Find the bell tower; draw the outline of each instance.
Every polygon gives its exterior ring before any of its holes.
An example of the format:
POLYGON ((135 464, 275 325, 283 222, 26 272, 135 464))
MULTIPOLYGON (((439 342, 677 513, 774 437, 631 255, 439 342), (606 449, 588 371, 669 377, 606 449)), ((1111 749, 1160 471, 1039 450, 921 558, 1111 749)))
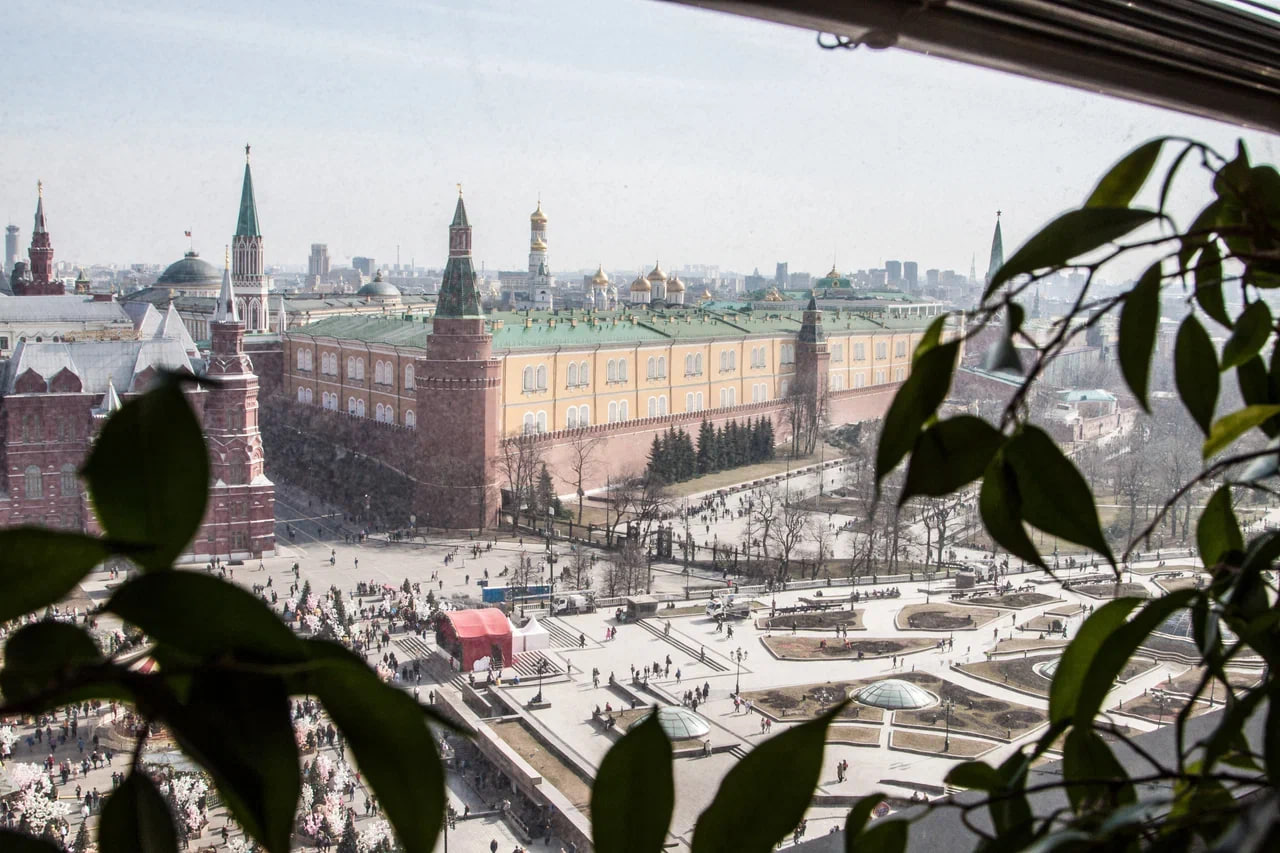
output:
POLYGON ((53 277, 53 260, 54 252, 49 234, 46 228, 45 214, 43 208, 43 191, 42 182, 38 182, 38 198, 31 243, 29 249, 30 271, 30 280, 22 282, 20 293, 15 288, 15 296, 30 295, 63 295, 64 289, 62 282, 53 277))
POLYGON ((460 188, 449 232, 449 252, 425 356, 416 362, 417 424, 421 460, 414 509, 420 525, 455 529, 480 529, 496 524, 500 507, 496 470, 498 451, 501 378, 500 361, 492 357, 492 340, 482 312, 471 255, 472 234, 460 188))

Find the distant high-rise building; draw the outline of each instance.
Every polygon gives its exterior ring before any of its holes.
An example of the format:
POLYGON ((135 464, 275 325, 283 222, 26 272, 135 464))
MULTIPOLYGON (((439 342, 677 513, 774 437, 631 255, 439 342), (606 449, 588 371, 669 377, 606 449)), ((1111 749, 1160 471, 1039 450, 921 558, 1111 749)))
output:
POLYGON ((873 288, 883 288, 887 283, 887 271, 883 269, 868 270, 868 284, 873 288))
POLYGON ((308 263, 308 276, 318 278, 325 278, 330 273, 330 263, 327 244, 317 243, 311 245, 311 251, 308 263))
POLYGON ((986 276, 986 282, 989 284, 995 274, 1004 263, 1001 225, 1000 221, 1001 211, 997 211, 997 220, 992 239, 989 266, 986 276))
POLYGON ((372 278, 376 270, 376 263, 374 258, 369 257, 357 256, 352 259, 352 267, 366 277, 372 278))
POLYGON ((885 262, 885 271, 888 285, 897 285, 902 280, 902 264, 900 261, 893 260, 885 262))
POLYGON ((926 280, 927 286, 934 288, 938 287, 940 283, 940 269, 928 269, 926 272, 926 280))
POLYGON ((908 289, 914 290, 918 288, 918 262, 910 261, 903 262, 903 278, 908 289))
POLYGON ((810 289, 813 285, 812 275, 806 272, 789 273, 788 279, 789 289, 796 290, 801 290, 810 289))
POLYGON ((6 228, 5 241, 5 260, 3 274, 6 279, 11 275, 18 256, 19 227, 15 225, 8 225, 6 228))
POLYGON ((785 289, 789 284, 788 262, 778 262, 776 265, 776 270, 774 283, 777 287, 785 289))

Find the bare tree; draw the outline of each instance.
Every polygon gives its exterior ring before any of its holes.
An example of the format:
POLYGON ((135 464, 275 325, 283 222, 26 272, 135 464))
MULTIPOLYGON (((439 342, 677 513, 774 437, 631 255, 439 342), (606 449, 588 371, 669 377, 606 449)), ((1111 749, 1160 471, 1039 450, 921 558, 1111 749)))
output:
POLYGON ((807 384, 798 382, 792 387, 787 400, 787 417, 792 433, 792 456, 810 455, 814 452, 828 420, 828 403, 825 385, 815 394, 807 384))
POLYGON ((591 435, 586 428, 575 432, 570 442, 569 469, 573 475, 578 499, 578 508, 577 523, 582 525, 584 498, 585 498, 584 481, 589 480, 596 467, 595 456, 601 445, 602 438, 591 435))
POLYGON ((515 435, 504 439, 501 444, 498 465, 506 481, 511 502, 513 529, 519 525, 519 515, 523 508, 534 506, 535 489, 538 475, 544 464, 543 446, 530 436, 515 435))
POLYGON ((593 565, 592 555, 585 546, 576 545, 571 548, 570 557, 565 566, 562 575, 563 579, 573 584, 576 589, 590 589, 593 581, 592 573, 593 565))
POLYGON ((621 474, 612 490, 611 497, 616 515, 614 525, 626 521, 634 524, 639 528, 641 542, 647 542, 654 525, 671 510, 671 499, 665 485, 658 478, 639 473, 621 474))
POLYGON ((1147 446, 1151 432, 1150 424, 1135 424, 1126 440, 1109 461, 1112 472, 1112 480, 1117 499, 1123 499, 1129 510, 1129 523, 1126 541, 1131 541, 1137 524, 1137 510, 1141 503, 1145 508, 1147 495, 1151 487, 1147 446))
POLYGON ((647 561, 645 551, 642 544, 627 537, 620 548, 612 554, 605 567, 604 580, 604 588, 608 596, 629 595, 647 587, 647 561))
POLYGON ((522 550, 518 553, 509 566, 509 587, 521 590, 521 594, 527 594, 527 588, 533 584, 538 575, 533 559, 526 551, 522 550))
POLYGON ((798 546, 813 535, 812 518, 809 512, 801 508, 798 504, 783 500, 778 503, 780 511, 770 530, 770 535, 776 546, 778 565, 775 578, 780 582, 785 582, 790 578, 791 563, 798 546))
POLYGON ((813 540, 816 551, 814 562, 810 574, 810 579, 816 579, 828 560, 834 554, 836 536, 828 523, 823 522, 821 518, 815 518, 813 524, 813 540))
POLYGON ((921 499, 920 510, 920 519, 926 531, 925 553, 924 566, 928 567, 932 553, 937 567, 941 569, 945 547, 947 543, 951 524, 961 519, 963 514, 963 501, 957 494, 941 497, 929 497, 921 499))

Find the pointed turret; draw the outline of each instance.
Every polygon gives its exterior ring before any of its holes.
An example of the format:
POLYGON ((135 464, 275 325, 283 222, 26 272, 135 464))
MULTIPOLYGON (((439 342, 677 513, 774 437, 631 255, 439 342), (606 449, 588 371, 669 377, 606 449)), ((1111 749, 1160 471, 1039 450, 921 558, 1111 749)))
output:
POLYGON ((33 235, 46 233, 45 215, 43 209, 43 194, 42 181, 38 181, 38 200, 34 220, 33 235))
POLYGON ((213 318, 213 323, 228 323, 239 324, 241 320, 232 287, 231 280, 230 255, 228 250, 224 271, 223 279, 213 318))
POLYGON ((287 315, 283 295, 279 295, 277 302, 277 331, 282 334, 287 330, 287 315))
POLYGON ((246 159, 238 221, 235 236, 250 236, 257 237, 261 236, 249 162, 249 156, 250 146, 245 146, 246 159))
POLYGON ((483 317, 479 295, 476 288, 476 277, 471 258, 471 231, 459 184, 459 194, 454 216, 450 226, 450 252, 443 275, 437 303, 436 318, 483 317))
POLYGON ((121 409, 122 404, 111 378, 109 375, 107 388, 99 404, 93 414, 105 417, 121 409))
POLYGON ((997 220, 992 239, 990 259, 986 279, 988 284, 1004 262, 1001 225, 1000 221, 1001 211, 997 211, 997 220))

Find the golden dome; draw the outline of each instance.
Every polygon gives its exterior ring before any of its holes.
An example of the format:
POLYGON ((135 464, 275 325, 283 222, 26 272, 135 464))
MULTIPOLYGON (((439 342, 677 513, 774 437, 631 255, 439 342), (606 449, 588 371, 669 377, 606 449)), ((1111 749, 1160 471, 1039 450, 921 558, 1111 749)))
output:
POLYGON ((840 279, 841 276, 833 263, 833 267, 827 275, 826 278, 834 281, 840 279))
POLYGON ((784 300, 775 286, 768 292, 764 298, 764 301, 769 302, 781 302, 784 300))
POLYGON ((659 265, 656 262, 654 269, 650 272, 646 278, 651 282, 666 281, 668 277, 661 270, 659 265))
POLYGON ((667 289, 669 293, 685 292, 685 288, 684 285, 677 276, 673 276, 667 283, 667 289))
POLYGON ((708 301, 712 299, 712 294, 708 288, 704 287, 699 299, 703 301, 708 301))
POLYGON ((548 247, 546 243, 540 239, 535 239, 531 244, 531 251, 546 251, 548 247))
POLYGON ((595 285, 603 287, 608 285, 610 280, 608 276, 603 271, 602 266, 598 266, 597 272, 593 275, 592 280, 595 285))
POLYGON ((537 209, 532 213, 530 218, 532 223, 540 223, 544 224, 548 221, 546 216, 543 212, 540 205, 540 199, 538 202, 537 209))
POLYGON ((630 287, 630 292, 650 292, 652 288, 650 283, 643 277, 637 277, 637 280, 633 281, 630 287))

